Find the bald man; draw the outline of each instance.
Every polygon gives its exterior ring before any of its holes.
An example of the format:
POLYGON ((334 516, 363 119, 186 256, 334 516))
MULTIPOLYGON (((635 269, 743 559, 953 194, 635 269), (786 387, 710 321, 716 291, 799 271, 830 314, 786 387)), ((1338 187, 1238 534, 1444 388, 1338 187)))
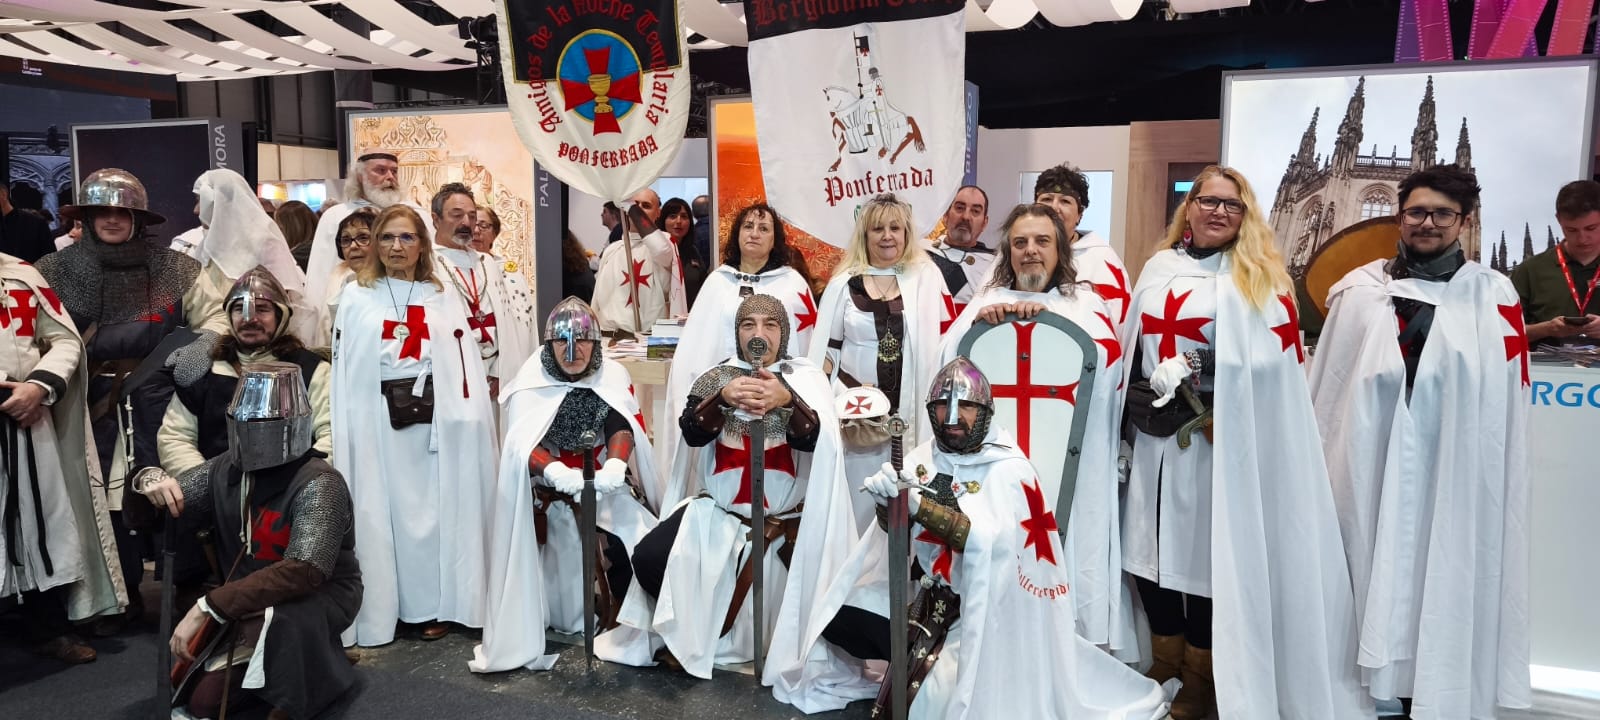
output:
POLYGON ((656 227, 661 205, 659 195, 652 189, 646 188, 629 197, 624 232, 631 248, 633 267, 628 264, 629 250, 620 242, 609 243, 601 253, 596 274, 593 308, 599 317, 603 331, 622 331, 637 334, 648 333, 657 319, 668 319, 687 315, 687 300, 677 251, 671 236, 656 227), (638 286, 638 323, 636 327, 630 286, 638 286))

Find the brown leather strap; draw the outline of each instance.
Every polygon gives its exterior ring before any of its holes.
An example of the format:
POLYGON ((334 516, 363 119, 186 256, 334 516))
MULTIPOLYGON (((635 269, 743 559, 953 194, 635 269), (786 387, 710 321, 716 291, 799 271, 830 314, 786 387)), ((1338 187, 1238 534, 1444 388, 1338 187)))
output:
POLYGON ((98 420, 113 409, 118 401, 126 377, 136 369, 140 363, 141 359, 120 359, 104 361, 95 366, 90 375, 95 376, 112 375, 112 382, 109 392, 93 403, 89 407, 91 423, 98 420))
MULTIPOLYGON (((604 533, 598 535, 596 545, 596 586, 593 590, 596 594, 596 613, 599 619, 599 629, 604 632, 619 625, 617 618, 620 612, 620 606, 615 600, 615 595, 606 572, 612 567, 606 552, 610 542, 604 533)), ((548 540, 548 511, 553 503, 559 502, 568 506, 575 519, 581 517, 580 504, 576 498, 548 487, 535 484, 534 489, 535 497, 542 501, 534 506, 536 539, 539 545, 545 545, 548 540)))
MULTIPOLYGON (((776 539, 782 537, 785 541, 784 546, 777 549, 780 560, 787 562, 792 558, 793 549, 799 526, 802 504, 796 507, 792 517, 782 519, 770 517, 766 518, 764 536, 769 548, 776 539)), ((720 635, 726 635, 732 628, 754 582, 754 571, 753 558, 747 557, 737 576, 734 593, 724 620, 720 635)), ((749 528, 750 518, 730 512, 749 528)), ((747 539, 753 539, 750 535, 747 530, 747 539)))
MULTIPOLYGON (((907 676, 908 685, 906 700, 908 706, 912 703, 943 649, 950 628, 960 616, 960 597, 950 587, 938 585, 921 590, 907 613, 912 625, 909 629, 909 658, 910 666, 907 676)), ((891 699, 890 675, 886 675, 871 713, 874 718, 886 715, 891 699)))

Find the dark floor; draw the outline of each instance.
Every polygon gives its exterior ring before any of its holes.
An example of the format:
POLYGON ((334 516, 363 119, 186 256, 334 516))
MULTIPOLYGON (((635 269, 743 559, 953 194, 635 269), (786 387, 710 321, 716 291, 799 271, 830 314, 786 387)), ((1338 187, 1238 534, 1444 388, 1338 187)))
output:
MULTIPOLYGON (((551 644, 561 657, 550 672, 518 671, 487 676, 470 673, 466 665, 479 634, 460 630, 436 642, 423 642, 414 628, 403 629, 397 641, 385 647, 365 650, 357 668, 360 682, 352 694, 322 717, 380 720, 412 718, 494 718, 598 720, 616 718, 661 719, 684 718, 756 720, 805 717, 824 719, 868 717, 869 703, 858 703, 842 712, 806 716, 779 702, 749 674, 719 671, 711 682, 662 668, 634 668, 596 661, 593 673, 586 673, 580 637, 578 645, 551 644)), ((157 630, 152 615, 145 623, 116 637, 90 640, 100 655, 95 662, 73 668, 34 656, 20 640, 24 630, 15 614, 0 618, 0 717, 10 720, 101 718, 127 720, 157 717, 153 698, 156 681, 157 630)), ((235 715, 240 720, 261 720, 264 708, 235 715)), ((145 588, 153 609, 158 592, 147 582, 145 588)))

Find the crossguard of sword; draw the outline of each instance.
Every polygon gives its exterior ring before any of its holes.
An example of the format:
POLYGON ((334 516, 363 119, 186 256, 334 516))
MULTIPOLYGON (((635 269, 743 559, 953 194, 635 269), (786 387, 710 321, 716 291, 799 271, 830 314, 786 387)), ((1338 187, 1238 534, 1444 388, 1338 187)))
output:
POLYGON ((886 426, 886 429, 890 436, 896 438, 903 437, 908 429, 908 424, 897 413, 890 416, 886 426))

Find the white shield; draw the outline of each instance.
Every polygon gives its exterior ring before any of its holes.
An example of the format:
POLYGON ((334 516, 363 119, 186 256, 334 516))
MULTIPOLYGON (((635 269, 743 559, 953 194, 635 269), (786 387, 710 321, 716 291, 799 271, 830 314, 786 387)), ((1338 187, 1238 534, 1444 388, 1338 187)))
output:
POLYGON ((991 385, 995 408, 993 421, 1011 431, 1034 466, 1048 502, 1054 507, 1063 535, 1066 531, 1096 373, 1101 371, 1095 342, 1083 328, 1055 313, 1046 311, 1031 320, 1021 320, 1009 313, 1004 323, 997 325, 976 321, 960 341, 959 352, 970 359, 984 374, 991 385))

